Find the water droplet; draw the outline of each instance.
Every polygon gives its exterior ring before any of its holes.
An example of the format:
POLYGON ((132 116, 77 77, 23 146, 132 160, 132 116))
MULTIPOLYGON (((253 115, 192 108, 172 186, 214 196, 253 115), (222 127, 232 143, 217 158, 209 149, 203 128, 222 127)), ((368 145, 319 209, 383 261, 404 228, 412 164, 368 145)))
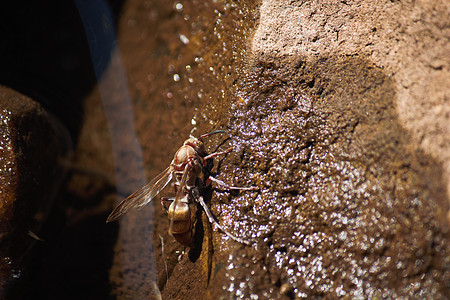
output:
POLYGON ((180 33, 179 37, 182 43, 186 45, 189 44, 189 40, 185 35, 181 34, 180 33))
POLYGON ((178 2, 179 3, 175 3, 175 8, 178 12, 182 12, 183 10, 183 4, 182 4, 178 2))

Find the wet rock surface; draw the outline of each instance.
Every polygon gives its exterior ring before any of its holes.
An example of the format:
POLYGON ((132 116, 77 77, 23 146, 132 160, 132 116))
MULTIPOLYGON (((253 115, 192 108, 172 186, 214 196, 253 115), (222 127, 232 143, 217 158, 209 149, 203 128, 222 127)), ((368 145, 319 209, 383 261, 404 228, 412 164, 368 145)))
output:
POLYGON ((60 183, 61 176, 64 172, 64 168, 59 161, 69 155, 70 139, 62 127, 42 106, 31 99, 7 87, 0 86, 0 129, 1 133, 0 156, 0 200, 0 250, 0 297, 17 297, 23 293, 17 284, 27 279, 28 271, 33 245, 42 241, 38 235, 48 213, 60 183))
MULTIPOLYGON (((104 225, 104 221, 118 200, 133 192, 141 178, 138 155, 114 152, 111 140, 126 146, 131 138, 125 133, 111 132, 101 98, 101 86, 85 99, 83 124, 68 178, 49 219, 41 233, 48 242, 39 246, 31 276, 36 294, 78 298, 88 295, 99 298, 198 299, 393 298, 422 298, 445 299, 450 291, 448 164, 448 68, 448 10, 443 1, 398 2, 382 1, 368 3, 341 1, 323 3, 314 1, 234 1, 178 2, 129 0, 113 7, 119 16, 117 25, 119 49, 126 73, 134 111, 115 109, 113 120, 133 113, 148 180, 165 169, 194 126, 196 136, 217 129, 227 129, 229 136, 213 136, 205 142, 209 152, 233 147, 233 153, 215 159, 213 175, 233 185, 259 187, 257 192, 233 192, 219 187, 205 191, 208 204, 219 223, 232 233, 252 242, 251 247, 237 243, 210 225, 200 208, 197 212, 195 249, 184 249, 169 236, 167 215, 156 199, 143 210, 131 212, 117 223, 104 225), (118 184, 113 178, 121 173, 126 174, 118 184), (129 186, 129 191, 119 190, 118 185, 129 186)), ((118 87, 113 69, 105 71, 103 87, 115 92, 118 87)), ((168 187, 160 194, 167 197, 173 193, 173 187, 168 187)), ((113 96, 111 103, 121 102, 113 96)))
POLYGON ((378 69, 363 61, 351 58, 327 59, 312 65, 317 83, 325 90, 320 92, 321 97, 307 96, 301 92, 301 62, 267 58, 249 71, 250 88, 239 94, 241 100, 232 105, 231 130, 240 138, 236 145, 235 163, 222 166, 221 174, 228 180, 249 177, 261 187, 261 194, 255 197, 218 194, 215 212, 236 232, 245 232, 246 238, 257 241, 255 249, 242 249, 222 258, 226 269, 216 278, 233 296, 273 298, 282 297, 282 287, 289 287, 287 295, 296 298, 316 296, 337 297, 341 296, 362 297, 408 297, 430 295, 443 298, 446 293, 445 279, 448 275, 447 231, 446 215, 447 207, 445 185, 441 178, 442 170, 439 164, 411 146, 408 134, 398 123, 394 109, 392 83, 378 69), (286 66, 296 68, 296 73, 283 78, 286 66), (262 93, 254 93, 257 87, 270 87, 262 93), (260 263, 265 267, 259 272, 253 271, 260 263))
MULTIPOLYGON (((338 3, 328 5, 306 2, 274 4, 268 1, 261 4, 228 2, 195 4, 177 2, 171 9, 153 2, 139 9, 129 1, 124 10, 121 48, 139 95, 138 108, 149 112, 144 118, 155 124, 151 109, 140 104, 148 93, 153 107, 159 103, 172 109, 158 119, 157 128, 166 128, 172 140, 176 118, 186 134, 178 138, 180 144, 189 131, 188 124, 191 115, 200 133, 219 128, 227 129, 232 137, 223 146, 233 146, 234 151, 219 163, 215 171, 219 178, 236 185, 258 185, 260 193, 235 193, 220 189, 213 189, 210 205, 219 222, 232 232, 255 243, 251 248, 240 245, 214 230, 211 237, 204 219, 204 236, 201 253, 195 257, 192 250, 178 260, 177 248, 166 234, 168 220, 160 208, 155 209, 155 240, 159 285, 163 298, 242 298, 247 299, 321 297, 421 297, 444 298, 448 291, 449 262, 448 249, 448 198, 443 157, 437 158, 417 143, 416 137, 399 116, 398 96, 405 93, 396 83, 409 75, 397 65, 407 57, 397 54, 384 61, 381 47, 369 47, 375 37, 387 47, 396 46, 395 38, 384 33, 393 27, 367 23, 340 29, 347 19, 361 20, 363 13, 357 11, 358 4, 338 3), (280 25, 292 15, 300 18, 285 28, 280 25), (145 26, 148 15, 154 17, 156 24, 145 26), (145 65, 150 53, 157 63, 145 65), (161 51, 150 51, 155 39, 161 51), (148 28, 157 28, 155 35, 151 35, 148 28), (187 106, 181 115, 178 109, 187 106)), ((405 4, 378 3, 386 9, 384 19, 405 4)), ((434 14, 431 19, 424 18, 424 27, 439 28, 445 36, 444 25, 434 25, 434 14)), ((141 133, 145 151, 156 152, 144 142, 154 133, 141 133)), ((363 12, 377 10, 374 4, 365 6, 363 12)), ((213 139, 210 146, 211 152, 221 141, 213 139)), ((448 126, 448 117, 439 121, 442 127, 448 126)), ((446 137, 442 133, 438 138, 445 143, 446 137)), ((429 47, 440 48, 438 41, 429 47)), ((149 296, 153 287, 147 286, 149 296)), ((145 268, 134 273, 145 273, 145 268)))

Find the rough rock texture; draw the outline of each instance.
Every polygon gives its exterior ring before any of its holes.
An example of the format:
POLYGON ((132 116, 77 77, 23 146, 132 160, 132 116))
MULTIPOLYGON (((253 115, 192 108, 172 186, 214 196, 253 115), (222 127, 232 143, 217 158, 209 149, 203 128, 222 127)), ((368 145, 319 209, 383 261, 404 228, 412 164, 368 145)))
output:
POLYGON ((328 1, 324 3, 320 1, 263 1, 260 10, 260 20, 252 44, 252 51, 279 56, 288 55, 304 57, 310 59, 332 55, 358 57, 366 59, 377 67, 393 82, 393 88, 396 93, 395 108, 402 126, 410 132, 413 142, 440 162, 444 168, 444 177, 447 184, 447 190, 450 190, 450 122, 449 87, 450 43, 450 12, 449 3, 445 1, 373 1, 369 3, 361 1, 328 1))

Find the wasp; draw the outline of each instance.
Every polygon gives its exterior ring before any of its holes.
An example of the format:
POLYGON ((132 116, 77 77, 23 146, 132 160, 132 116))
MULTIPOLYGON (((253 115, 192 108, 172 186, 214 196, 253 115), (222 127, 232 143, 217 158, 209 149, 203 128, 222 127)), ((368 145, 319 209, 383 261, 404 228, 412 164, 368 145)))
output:
POLYGON ((169 233, 181 244, 189 247, 193 247, 193 223, 191 215, 190 204, 195 202, 201 205, 207 216, 210 223, 214 224, 225 234, 237 242, 249 245, 250 243, 226 231, 215 219, 205 202, 201 192, 202 189, 208 186, 213 182, 227 189, 238 190, 257 190, 257 187, 239 187, 231 186, 220 180, 213 177, 210 173, 212 166, 212 159, 217 156, 231 152, 231 148, 224 151, 208 154, 205 149, 203 139, 217 133, 227 133, 223 130, 217 130, 201 135, 198 139, 191 135, 176 152, 172 161, 166 169, 152 180, 120 203, 112 212, 107 219, 107 223, 115 220, 127 213, 132 209, 142 207, 148 204, 160 191, 164 189, 171 180, 175 179, 175 197, 161 197, 161 203, 167 212, 170 223, 169 226, 169 233))

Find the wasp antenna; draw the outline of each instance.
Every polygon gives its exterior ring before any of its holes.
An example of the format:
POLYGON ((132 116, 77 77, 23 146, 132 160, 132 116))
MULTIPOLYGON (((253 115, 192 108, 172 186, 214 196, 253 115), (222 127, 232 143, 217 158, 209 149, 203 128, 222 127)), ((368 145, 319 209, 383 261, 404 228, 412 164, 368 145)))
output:
POLYGON ((197 139, 202 140, 204 138, 214 134, 221 133, 226 133, 226 131, 224 130, 216 130, 202 135, 197 139))
POLYGON ((193 127, 191 131, 190 132, 189 137, 191 138, 195 138, 193 134, 197 129, 196 127, 193 127))

